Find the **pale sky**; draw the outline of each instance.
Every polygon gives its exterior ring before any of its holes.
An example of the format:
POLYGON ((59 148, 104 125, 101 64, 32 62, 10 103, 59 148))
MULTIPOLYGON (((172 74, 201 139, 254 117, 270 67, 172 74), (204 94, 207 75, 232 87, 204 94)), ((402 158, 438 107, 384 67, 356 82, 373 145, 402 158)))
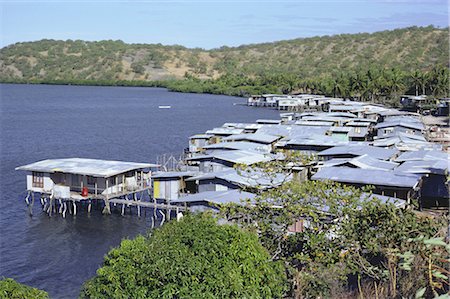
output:
POLYGON ((345 33, 371 32, 413 26, 424 26, 449 27, 448 1, 438 0, 384 0, 334 1, 330 0, 304 1, 158 1, 40 1, 0 0, 1 10, 1 31, 0 48, 18 42, 46 39, 79 39, 92 41, 105 39, 122 40, 128 43, 160 43, 166 45, 178 44, 188 47, 199 47, 207 49, 223 46, 232 46, 297 38, 345 33))

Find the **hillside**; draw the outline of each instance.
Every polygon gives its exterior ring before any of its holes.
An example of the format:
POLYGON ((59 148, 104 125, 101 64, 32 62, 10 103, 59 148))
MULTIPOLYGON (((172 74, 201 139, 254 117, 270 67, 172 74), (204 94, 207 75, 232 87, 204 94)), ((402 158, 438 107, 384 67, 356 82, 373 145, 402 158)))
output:
POLYGON ((372 65, 383 68, 396 68, 402 71, 427 71, 438 65, 448 66, 449 56, 449 30, 430 27, 414 27, 374 33, 347 34, 299 39, 234 47, 224 47, 212 50, 190 49, 180 46, 165 46, 158 44, 127 44, 121 41, 97 41, 99 42, 46 40, 18 43, 0 49, 0 82, 52 82, 73 83, 91 81, 152 81, 184 78, 186 74, 202 79, 213 79, 225 74, 240 75, 250 78, 261 75, 274 74, 291 74, 305 79, 327 76, 344 71, 357 71, 366 70, 372 65))

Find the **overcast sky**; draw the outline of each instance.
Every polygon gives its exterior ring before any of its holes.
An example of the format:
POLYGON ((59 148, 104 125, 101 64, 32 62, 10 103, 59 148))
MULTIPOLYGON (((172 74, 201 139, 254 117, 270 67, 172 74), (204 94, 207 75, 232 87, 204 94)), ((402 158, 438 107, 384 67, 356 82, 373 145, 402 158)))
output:
POLYGON ((448 0, 396 0, 372 0, 334 1, 330 0, 302 1, 123 1, 40 1, 0 0, 1 10, 1 34, 0 47, 17 42, 45 39, 74 39, 90 40, 119 39, 129 43, 161 43, 167 45, 177 44, 189 47, 213 48, 225 45, 232 46, 297 38, 344 33, 371 32, 413 26, 425 26, 448 27, 448 0))

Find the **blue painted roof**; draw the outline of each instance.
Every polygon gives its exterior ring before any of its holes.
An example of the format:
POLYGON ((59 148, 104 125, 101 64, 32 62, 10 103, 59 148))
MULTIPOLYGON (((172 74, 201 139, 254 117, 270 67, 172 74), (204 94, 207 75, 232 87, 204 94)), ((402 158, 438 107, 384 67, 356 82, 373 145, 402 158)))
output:
POLYGON ((314 175, 312 176, 312 180, 329 180, 344 183, 381 186, 389 186, 403 188, 414 188, 419 182, 421 178, 421 175, 412 174, 408 174, 400 172, 380 170, 365 169, 341 167, 325 167, 320 170, 314 175))

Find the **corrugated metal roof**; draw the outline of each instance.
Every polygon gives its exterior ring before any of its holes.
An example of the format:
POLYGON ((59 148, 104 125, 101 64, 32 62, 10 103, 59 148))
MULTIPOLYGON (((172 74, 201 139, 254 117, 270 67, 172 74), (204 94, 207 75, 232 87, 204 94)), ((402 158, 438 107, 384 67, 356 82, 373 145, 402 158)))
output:
POLYGON ((325 135, 329 127, 312 126, 308 126, 286 125, 264 125, 259 129, 258 129, 256 133, 260 133, 291 138, 301 137, 302 136, 309 136, 313 134, 316 135, 325 135))
POLYGON ((411 161, 433 160, 431 161, 439 160, 450 161, 450 155, 447 153, 441 151, 431 150, 420 150, 418 151, 406 152, 401 154, 400 156, 394 160, 398 162, 411 161))
POLYGON ((421 175, 412 174, 408 174, 400 172, 368 169, 353 168, 341 167, 325 167, 320 170, 314 175, 312 176, 312 180, 329 180, 344 183, 381 186, 389 186, 403 188, 414 188, 421 179, 421 175))
POLYGON ((182 172, 174 171, 170 171, 166 172, 162 171, 160 172, 156 172, 152 174, 152 178, 156 179, 159 178, 174 178, 191 177, 199 174, 199 172, 189 171, 182 172))
POLYGON ((256 196, 255 194, 247 192, 237 189, 233 190, 221 191, 209 191, 188 195, 171 201, 171 203, 195 203, 206 202, 211 203, 217 205, 221 205, 230 203, 241 204, 250 201, 250 203, 254 202, 253 200, 256 196))
POLYGON ((378 129, 379 129, 391 127, 398 127, 398 126, 407 128, 411 128, 417 130, 423 130, 426 128, 425 127, 422 123, 418 122, 416 122, 400 121, 396 120, 396 121, 389 122, 391 121, 383 122, 378 124, 373 128, 378 129))
POLYGON ((322 135, 317 135, 311 134, 306 136, 300 137, 295 137, 286 142, 286 145, 291 146, 300 146, 304 145, 321 146, 331 146, 346 145, 350 143, 349 141, 342 140, 338 140, 330 136, 322 135))
POLYGON ((445 160, 423 160, 419 161, 408 161, 403 163, 398 167, 394 170, 400 172, 411 173, 426 174, 428 173, 445 175, 448 174, 448 169, 449 163, 445 160))
POLYGON ((349 121, 351 122, 347 122, 345 125, 349 127, 368 127, 373 123, 369 122, 355 121, 349 121))
POLYGON ((353 158, 337 158, 322 162, 324 167, 328 167, 341 166, 346 164, 350 164, 356 167, 364 169, 392 170, 400 164, 393 162, 380 160, 375 158, 373 158, 367 155, 357 157, 353 158))
POLYGON ((394 149, 390 149, 382 148, 358 143, 354 144, 342 146, 336 146, 318 153, 318 156, 332 156, 347 155, 351 155, 358 156, 367 155, 373 158, 384 160, 388 160, 398 152, 394 149))
POLYGON ((256 122, 259 124, 280 124, 281 122, 281 120, 265 119, 258 119, 256 122))
POLYGON ((249 123, 226 123, 221 126, 223 127, 235 128, 240 129, 253 129, 255 130, 261 127, 262 126, 261 124, 249 123))
POLYGON ((195 134, 197 135, 190 136, 189 139, 208 139, 212 137, 212 135, 204 134, 195 134))
POLYGON ((290 180, 292 176, 287 176, 284 174, 269 175, 261 171, 256 170, 244 171, 239 172, 235 169, 228 169, 223 171, 207 173, 190 178, 185 181, 207 180, 216 179, 221 179, 238 185, 250 187, 255 187, 265 189, 274 187, 279 185, 286 181, 290 180))
POLYGON ((244 140, 257 142, 262 143, 269 144, 274 142, 280 138, 279 136, 272 135, 261 133, 257 132, 259 133, 254 133, 233 135, 223 138, 224 141, 237 141, 244 140))
POLYGON ((218 127, 220 128, 215 128, 211 130, 206 131, 206 134, 215 135, 226 135, 239 134, 243 133, 244 130, 242 129, 228 128, 222 127, 218 127))
POLYGON ((274 155, 269 154, 257 153, 253 151, 235 150, 230 151, 219 151, 211 153, 207 155, 201 155, 191 158, 186 159, 191 161, 210 160, 214 160, 214 159, 226 161, 238 164, 244 164, 249 165, 260 162, 265 162, 269 161, 274 160, 274 155))
POLYGON ((241 150, 263 152, 267 153, 268 151, 267 146, 263 145, 259 143, 244 141, 240 141, 238 142, 222 142, 214 144, 203 146, 203 149, 210 150, 219 150, 223 149, 236 150, 241 150))
POLYGON ((353 128, 347 127, 330 127, 329 130, 331 132, 348 133, 351 131, 352 131, 353 128))
POLYGON ((58 172, 93 176, 98 177, 108 177, 134 170, 155 167, 159 167, 159 165, 147 163, 139 163, 105 160, 78 158, 67 158, 65 159, 53 159, 45 160, 22 166, 16 168, 16 170, 21 170, 41 172, 52 173, 58 172))
POLYGON ((334 124, 334 122, 332 121, 325 121, 301 120, 297 120, 296 122, 295 120, 295 125, 299 125, 314 126, 321 126, 326 127, 328 128, 334 124))

